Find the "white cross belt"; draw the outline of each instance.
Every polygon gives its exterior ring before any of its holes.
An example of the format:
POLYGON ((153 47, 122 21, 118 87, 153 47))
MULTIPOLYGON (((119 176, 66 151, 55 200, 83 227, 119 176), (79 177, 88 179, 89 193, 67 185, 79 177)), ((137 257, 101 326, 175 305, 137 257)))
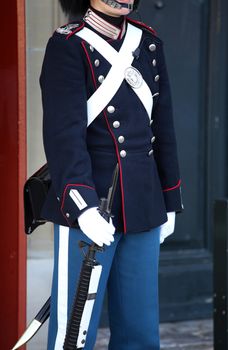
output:
POLYGON ((111 68, 103 82, 90 98, 87 100, 87 108, 88 120, 87 125, 90 125, 94 119, 98 116, 111 100, 118 90, 124 79, 131 83, 133 79, 133 84, 130 85, 141 101, 147 112, 149 119, 151 119, 151 116, 153 104, 153 98, 150 90, 140 73, 131 65, 134 59, 133 53, 140 43, 142 35, 142 30, 128 23, 126 35, 119 52, 114 49, 111 45, 91 30, 85 27, 79 32, 76 35, 87 41, 91 45, 111 64, 111 68), (140 77, 140 85, 134 84, 134 78, 140 77))

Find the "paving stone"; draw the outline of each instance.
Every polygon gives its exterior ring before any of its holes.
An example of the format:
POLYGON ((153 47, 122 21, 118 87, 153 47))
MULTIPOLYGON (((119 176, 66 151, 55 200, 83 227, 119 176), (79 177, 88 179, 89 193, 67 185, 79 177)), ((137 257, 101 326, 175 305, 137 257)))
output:
MULTIPOLYGON (((160 325, 161 343, 161 350, 213 350, 213 327, 212 320, 199 320, 195 321, 188 321, 173 323, 163 323, 160 325)), ((28 259, 28 322, 32 319, 46 299, 50 296, 51 284, 51 275, 53 267, 53 263, 52 259, 45 259, 43 256, 39 259, 28 259)), ((48 322, 47 322, 28 344, 27 349, 30 350, 45 350, 46 348, 47 332, 48 322)), ((94 350, 108 350, 109 333, 109 329, 105 328, 106 329, 99 329, 96 344, 94 350)))
MULTIPOLYGON (((212 320, 199 320, 195 321, 188 321, 172 323, 164 323, 160 325, 161 345, 161 350, 213 350, 213 341, 212 337, 213 331, 212 332, 213 327, 212 320)), ((108 328, 104 329, 100 329, 98 332, 97 341, 94 350, 108 350, 108 345, 109 337, 110 333, 108 328)))

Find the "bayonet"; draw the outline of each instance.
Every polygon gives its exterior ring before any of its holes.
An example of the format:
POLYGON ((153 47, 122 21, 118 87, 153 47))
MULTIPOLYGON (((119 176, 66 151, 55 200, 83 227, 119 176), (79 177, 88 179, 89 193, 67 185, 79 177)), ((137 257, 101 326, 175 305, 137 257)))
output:
MULTIPOLYGON (((43 325, 50 315, 50 307, 51 297, 49 297, 43 306, 33 320, 29 325, 24 333, 12 349, 13 350, 17 349, 28 342, 38 331, 42 325, 43 325)), ((103 216, 108 222, 112 216, 111 211, 115 192, 117 184, 119 171, 119 167, 118 162, 113 173, 112 183, 108 191, 107 198, 102 198, 99 207, 99 213, 103 216)), ((99 264, 95 260, 95 254, 97 250, 104 250, 95 244, 92 244, 89 248, 86 258, 87 258, 87 265, 93 262, 94 264, 93 269, 94 271, 92 275, 92 279, 100 281, 99 280, 101 272, 101 268, 99 264)), ((91 294, 91 289, 94 293, 95 286, 93 285, 98 286, 98 282, 90 281, 88 292, 91 294)), ((78 342, 81 341, 81 333, 78 329, 78 342)), ((88 244, 83 242, 80 242, 80 247, 83 247, 88 244)), ((83 309, 82 314, 83 316, 83 309)))
POLYGON ((16 350, 17 349, 28 342, 37 332, 40 328, 45 322, 48 318, 50 314, 50 298, 51 300, 50 296, 38 313, 33 320, 29 325, 24 333, 12 349, 12 350, 16 350))

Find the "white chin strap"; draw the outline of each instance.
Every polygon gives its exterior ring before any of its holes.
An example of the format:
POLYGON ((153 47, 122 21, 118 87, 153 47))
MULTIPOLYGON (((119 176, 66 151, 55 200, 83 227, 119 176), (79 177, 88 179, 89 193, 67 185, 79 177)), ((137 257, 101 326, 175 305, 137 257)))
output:
POLYGON ((133 4, 131 3, 121 3, 115 0, 100 0, 109 6, 113 8, 119 9, 124 8, 126 8, 130 10, 133 10, 133 4))

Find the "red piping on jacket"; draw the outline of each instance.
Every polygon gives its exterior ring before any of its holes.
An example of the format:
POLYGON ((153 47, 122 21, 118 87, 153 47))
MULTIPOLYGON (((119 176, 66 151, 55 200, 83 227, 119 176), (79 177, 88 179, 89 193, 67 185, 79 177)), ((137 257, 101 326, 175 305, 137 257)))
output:
POLYGON ((65 187, 63 194, 61 206, 61 209, 62 213, 64 216, 70 227, 71 225, 71 224, 68 220, 68 219, 63 211, 64 202, 65 200, 66 192, 69 186, 70 187, 85 187, 89 189, 95 190, 96 189, 92 187, 87 185, 81 184, 67 184, 65 187))
POLYGON ((69 186, 72 187, 77 187, 77 186, 81 187, 85 187, 89 189, 95 190, 95 188, 87 185, 81 184, 67 184, 65 187, 63 194, 62 200, 61 209, 62 210, 64 204, 66 192, 69 186))
POLYGON ((177 185, 174 186, 170 188, 164 189, 163 192, 164 192, 176 189, 176 188, 180 187, 181 183, 181 180, 179 180, 177 184, 177 185))
POLYGON ((118 146, 116 141, 115 136, 112 131, 109 124, 107 116, 105 111, 103 111, 103 113, 105 117, 106 122, 110 133, 113 139, 115 146, 116 153, 118 161, 120 173, 120 182, 121 188, 122 206, 123 221, 124 227, 124 232, 125 234, 127 229, 126 220, 125 211, 124 200, 124 196, 123 181, 121 160, 120 159, 118 146))
POLYGON ((85 24, 83 21, 82 24, 73 31, 67 35, 66 40, 67 40, 73 35, 80 30, 85 26, 85 24))
MULTIPOLYGON (((124 233, 126 233, 127 229, 125 213, 124 200, 124 199, 123 178, 121 161, 120 159, 118 147, 115 137, 112 131, 108 122, 106 113, 103 111, 107 125, 109 131, 113 139, 115 145, 115 149, 118 161, 120 174, 120 184, 121 190, 122 208, 123 221, 124 229, 124 233)), ((84 50, 90 67, 93 80, 95 89, 97 89, 97 85, 93 68, 91 61, 84 42, 82 42, 82 45, 84 50)))
POLYGON ((127 21, 130 22, 135 23, 133 24, 137 24, 145 28, 155 35, 157 35, 156 31, 152 28, 146 25, 145 23, 138 21, 132 19, 127 17, 127 21))
POLYGON ((90 68, 92 76, 93 81, 95 88, 97 88, 95 75, 93 69, 93 68, 89 55, 85 46, 85 41, 83 41, 82 44, 82 46, 85 52, 90 68))

